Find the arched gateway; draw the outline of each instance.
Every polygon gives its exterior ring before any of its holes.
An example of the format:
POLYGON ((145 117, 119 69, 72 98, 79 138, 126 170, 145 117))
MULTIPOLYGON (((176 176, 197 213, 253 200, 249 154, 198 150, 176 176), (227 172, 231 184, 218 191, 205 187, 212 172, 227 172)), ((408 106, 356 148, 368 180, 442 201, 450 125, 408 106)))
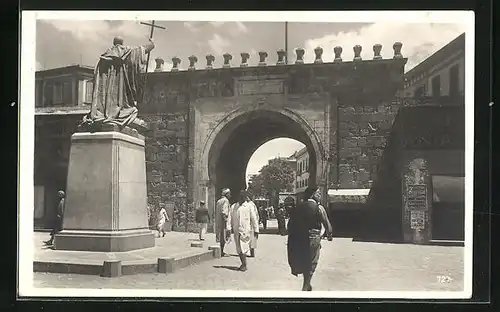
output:
POLYGON ((334 63, 323 63, 319 54, 314 64, 302 64, 267 66, 263 61, 256 67, 243 66, 230 68, 228 63, 219 69, 208 68, 196 71, 196 58, 191 58, 190 70, 184 71, 157 72, 149 74, 145 102, 139 109, 141 118, 150 123, 151 129, 146 141, 146 156, 148 176, 148 197, 151 206, 162 205, 173 208, 174 229, 189 230, 193 221, 193 209, 200 200, 205 200, 211 212, 222 187, 228 187, 235 191, 245 187, 245 173, 247 164, 254 151, 266 141, 280 137, 292 138, 305 144, 309 153, 310 183, 317 183, 326 192, 328 188, 364 188, 373 177, 396 111, 392 108, 397 90, 402 86, 405 60, 400 53, 401 45, 395 45, 395 57, 386 61, 377 57, 372 60, 342 62, 339 55, 334 63))
POLYGON ((324 184, 324 168, 326 164, 325 151, 322 140, 305 119, 292 110, 281 107, 275 107, 263 104, 252 104, 229 113, 208 135, 199 154, 194 157, 199 160, 199 167, 200 181, 206 182, 200 184, 200 196, 212 202, 216 201, 214 197, 225 187, 231 188, 234 195, 240 189, 246 188, 245 173, 249 159, 259 146, 272 139, 280 137, 288 137, 299 141, 305 144, 311 156, 311 162, 309 167, 311 171, 311 182, 324 184))

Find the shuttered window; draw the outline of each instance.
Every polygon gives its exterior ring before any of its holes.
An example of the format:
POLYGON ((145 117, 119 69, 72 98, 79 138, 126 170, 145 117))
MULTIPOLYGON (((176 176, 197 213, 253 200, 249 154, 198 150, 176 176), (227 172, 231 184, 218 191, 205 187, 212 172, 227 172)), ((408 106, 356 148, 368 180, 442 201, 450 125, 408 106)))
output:
POLYGON ((85 95, 84 103, 90 103, 92 102, 93 86, 93 82, 89 80, 90 81, 86 81, 85 92, 86 92, 85 95))
POLYGON ((63 100, 63 87, 61 83, 58 83, 54 84, 54 93, 53 104, 61 104, 63 100))
POLYGON ((72 97, 72 84, 68 82, 64 82, 66 83, 63 83, 63 105, 65 106, 69 106, 73 104, 72 97))

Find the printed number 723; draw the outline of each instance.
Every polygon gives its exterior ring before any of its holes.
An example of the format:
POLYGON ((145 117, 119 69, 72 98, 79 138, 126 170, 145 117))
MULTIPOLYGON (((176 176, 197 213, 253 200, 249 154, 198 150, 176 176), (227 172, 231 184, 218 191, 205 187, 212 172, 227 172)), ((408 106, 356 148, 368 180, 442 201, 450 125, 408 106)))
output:
POLYGON ((446 276, 438 275, 437 278, 438 282, 443 283, 450 283, 452 280, 452 278, 448 276, 446 276))

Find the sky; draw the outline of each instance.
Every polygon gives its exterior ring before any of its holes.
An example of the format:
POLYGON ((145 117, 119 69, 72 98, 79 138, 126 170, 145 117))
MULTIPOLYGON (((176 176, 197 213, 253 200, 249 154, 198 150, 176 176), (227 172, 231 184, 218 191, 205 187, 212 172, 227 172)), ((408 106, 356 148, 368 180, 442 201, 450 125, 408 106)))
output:
MULTIPOLYGON (((309 63, 314 60, 314 48, 320 46, 324 49, 323 58, 324 62, 332 62, 334 57, 333 48, 338 45, 343 47, 342 59, 353 60, 353 45, 360 45, 364 48, 360 56, 370 60, 373 56, 372 46, 377 43, 383 46, 381 55, 385 58, 393 58, 392 44, 397 41, 403 42, 402 54, 409 59, 405 71, 409 70, 465 31, 465 25, 448 23, 402 23, 386 22, 364 23, 332 23, 288 22, 288 30, 289 61, 295 62, 294 49, 300 47, 305 48, 304 62, 309 63)), ((196 55, 198 59, 197 68, 204 68, 206 64, 205 56, 212 53, 215 57, 214 67, 221 67, 223 62, 222 55, 227 52, 233 54, 233 66, 239 66, 241 52, 250 52, 249 67, 258 63, 258 51, 264 50, 268 52, 267 64, 275 64, 277 59, 276 51, 285 47, 285 28, 282 22, 164 21, 157 20, 156 24, 167 29, 155 29, 153 36, 157 47, 151 53, 149 72, 155 69, 155 57, 161 57, 165 60, 164 70, 171 70, 171 59, 177 55, 182 61, 179 67, 182 71, 188 68, 188 56, 196 55)), ((138 21, 72 20, 50 20, 37 20, 36 29, 36 71, 75 64, 94 66, 100 54, 112 45, 113 38, 119 35, 123 37, 126 45, 147 44, 150 27, 142 25, 138 21)), ((288 156, 305 145, 291 139, 274 139, 261 146, 253 155, 247 169, 247 174, 256 173, 270 159, 279 155, 288 156)))

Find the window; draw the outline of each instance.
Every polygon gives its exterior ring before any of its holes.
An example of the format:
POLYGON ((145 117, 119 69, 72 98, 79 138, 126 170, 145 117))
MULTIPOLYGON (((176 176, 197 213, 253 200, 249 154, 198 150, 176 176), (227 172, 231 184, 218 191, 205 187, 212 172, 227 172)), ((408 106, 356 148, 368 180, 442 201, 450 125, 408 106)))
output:
POLYGON ((72 84, 68 82, 64 82, 66 83, 63 83, 63 104, 66 106, 70 106, 72 103, 73 105, 72 96, 72 84))
POLYGON ((440 75, 437 76, 432 78, 432 95, 435 97, 440 97, 441 95, 441 84, 440 75))
POLYGON ((39 107, 43 106, 43 82, 41 81, 36 81, 36 84, 35 89, 36 87, 35 96, 35 107, 39 107))
POLYGON ((426 86, 425 84, 416 88, 416 89, 414 93, 414 98, 421 98, 425 96, 426 92, 426 86))
POLYGON ((93 86, 93 81, 86 81, 85 84, 85 94, 84 103, 90 103, 92 102, 93 86))
POLYGON ((449 96, 457 96, 459 92, 459 68, 458 64, 451 67, 449 73, 449 96))
POLYGON ((63 100, 63 86, 61 83, 58 83, 54 84, 54 91, 53 104, 61 104, 63 100))
POLYGON ((44 101, 43 102, 43 106, 49 106, 53 105, 54 87, 52 84, 45 84, 43 93, 43 97, 44 101))

